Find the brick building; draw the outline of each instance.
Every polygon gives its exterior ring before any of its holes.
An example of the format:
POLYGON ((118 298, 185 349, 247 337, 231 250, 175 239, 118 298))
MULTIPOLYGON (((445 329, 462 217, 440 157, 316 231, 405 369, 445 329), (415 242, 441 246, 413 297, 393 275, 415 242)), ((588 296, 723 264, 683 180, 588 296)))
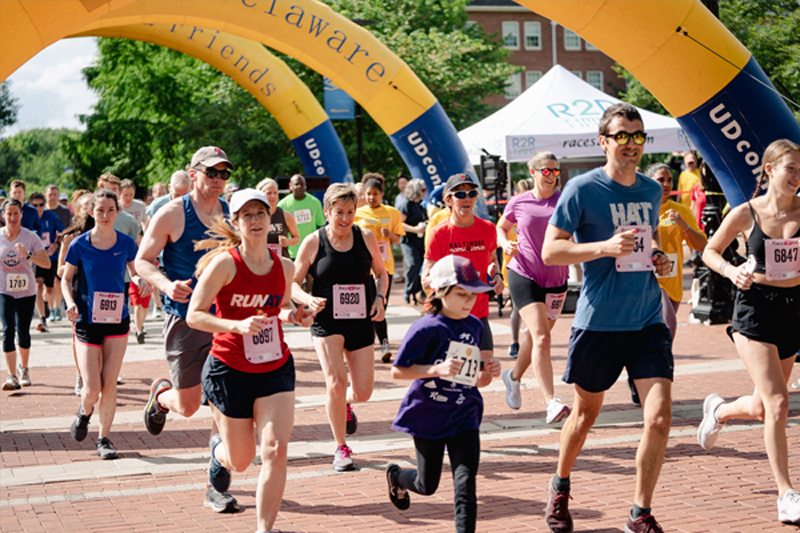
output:
POLYGON ((505 96, 498 95, 489 98, 485 101, 492 106, 501 107, 532 85, 557 62, 590 84, 615 97, 624 86, 624 82, 612 69, 614 61, 575 33, 510 0, 473 0, 467 8, 469 23, 478 24, 488 33, 501 36, 510 52, 509 63, 525 67, 524 71, 511 77, 505 96))

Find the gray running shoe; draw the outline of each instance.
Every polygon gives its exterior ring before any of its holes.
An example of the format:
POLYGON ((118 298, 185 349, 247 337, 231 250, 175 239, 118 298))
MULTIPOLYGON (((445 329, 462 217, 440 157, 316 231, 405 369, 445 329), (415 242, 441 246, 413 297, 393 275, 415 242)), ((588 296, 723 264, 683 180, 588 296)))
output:
POLYGON ((506 388, 506 402, 509 407, 516 410, 521 408, 522 402, 521 389, 521 385, 520 381, 514 380, 512 376, 512 369, 504 369, 502 373, 502 380, 506 388))
POLYGON ((238 512, 240 508, 237 500, 232 495, 227 492, 221 493, 215 490, 213 486, 208 486, 205 495, 205 499, 204 506, 209 508, 218 513, 231 513, 238 512))
POLYGON ((210 451, 209 474, 209 483, 213 488, 220 493, 225 493, 229 488, 231 481, 231 477, 230 473, 216 458, 214 454, 214 450, 222 441, 220 434, 215 434, 210 438, 209 445, 210 451))
POLYGON ((118 458, 118 453, 114 448, 112 442, 106 437, 97 440, 96 442, 97 452, 100 458, 104 460, 112 460, 118 458))
POLYGON ((24 368, 20 366, 18 366, 19 381, 21 386, 29 386, 32 384, 30 379, 28 366, 24 368))

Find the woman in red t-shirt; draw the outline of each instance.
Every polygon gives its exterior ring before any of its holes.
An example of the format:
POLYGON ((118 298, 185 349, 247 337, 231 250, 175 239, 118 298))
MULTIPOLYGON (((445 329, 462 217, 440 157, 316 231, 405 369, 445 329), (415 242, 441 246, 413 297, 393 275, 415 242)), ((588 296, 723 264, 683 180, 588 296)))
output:
POLYGON ((191 328, 214 333, 211 352, 203 367, 203 391, 208 400, 220 434, 211 437, 211 460, 209 468, 209 484, 216 492, 207 490, 207 506, 215 508, 215 494, 227 492, 231 481, 230 471, 243 472, 255 458, 255 431, 260 436, 262 467, 256 492, 257 532, 271 530, 279 508, 285 484, 288 441, 293 427, 295 373, 293 359, 284 339, 281 323, 288 322, 310 327, 313 315, 305 308, 295 309, 289 297, 294 268, 289 259, 279 257, 267 248, 266 235, 270 228, 269 205, 264 193, 250 188, 233 193, 230 204, 231 226, 219 219, 211 230, 219 240, 211 239, 198 243, 196 248, 211 248, 197 266, 198 282, 189 304, 187 322, 191 328), (214 303, 215 315, 208 311, 214 303))

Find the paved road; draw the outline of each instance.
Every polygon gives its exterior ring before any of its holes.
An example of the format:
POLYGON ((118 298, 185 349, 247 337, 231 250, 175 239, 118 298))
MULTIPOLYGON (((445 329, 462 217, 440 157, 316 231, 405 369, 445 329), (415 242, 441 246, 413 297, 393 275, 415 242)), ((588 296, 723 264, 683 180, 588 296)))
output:
MULTIPOLYGON (((133 338, 123 367, 117 415, 111 437, 122 457, 115 461, 99 461, 94 451, 95 426, 90 426, 90 436, 82 443, 73 442, 68 429, 78 404, 72 392, 74 377, 67 324, 57 323, 48 334, 35 333, 31 370, 33 386, 0 396, 0 531, 252 531, 255 523, 254 495, 258 466, 235 477, 231 492, 242 502, 244 511, 234 515, 216 515, 202 506, 206 476, 210 414, 204 409, 190 419, 170 416, 164 434, 153 438, 142 426, 142 410, 153 378, 166 374, 159 323, 149 319, 147 344, 139 346, 133 338)), ((383 469, 389 461, 411 466, 415 459, 410 437, 392 431, 389 426, 406 388, 390 378, 388 365, 381 364, 376 353, 376 390, 369 404, 356 406, 360 430, 349 442, 355 453, 357 471, 337 474, 331 467, 333 444, 324 409, 324 382, 306 330, 290 326, 286 336, 295 356, 298 376, 295 425, 290 448, 289 478, 277 527, 286 532, 452 530, 452 481, 444 474, 438 493, 429 497, 413 496, 410 511, 396 511, 387 500, 383 469)), ((777 523, 776 492, 765 454, 760 423, 734 423, 725 430, 714 452, 704 452, 696 445, 695 434, 704 396, 716 390, 728 397, 750 392, 750 381, 722 327, 687 324, 688 309, 683 305, 675 348, 674 419, 667 455, 654 503, 654 512, 667 531, 753 532, 797 530, 777 523)), ((483 390, 486 405, 482 434, 482 457, 479 481, 479 531, 545 531, 546 484, 555 469, 560 428, 544 425, 544 407, 530 371, 524 385, 524 407, 518 411, 507 409, 500 380, 483 390)), ((641 432, 641 411, 630 403, 626 384, 621 381, 607 393, 606 406, 573 472, 573 511, 577 531, 621 532, 631 500, 636 448, 641 432)), ((389 306, 390 338, 395 348, 420 311, 407 305, 389 306)), ((553 362, 558 376, 564 369, 571 316, 560 319, 554 330, 553 362)), ((792 392, 788 434, 792 450, 800 450, 800 394, 792 392)), ((492 319, 499 357, 505 366, 513 361, 505 356, 510 338, 507 318, 492 319)), ((571 401, 571 390, 559 380, 556 391, 564 400, 571 401)), ((791 454, 791 464, 798 465, 798 453, 791 454)), ((396 290, 391 302, 402 301, 396 290)))

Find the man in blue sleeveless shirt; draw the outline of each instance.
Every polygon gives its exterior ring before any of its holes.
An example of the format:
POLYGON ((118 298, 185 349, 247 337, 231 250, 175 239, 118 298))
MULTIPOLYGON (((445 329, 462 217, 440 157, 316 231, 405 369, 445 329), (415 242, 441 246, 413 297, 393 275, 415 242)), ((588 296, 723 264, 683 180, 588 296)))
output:
MULTIPOLYGON (((204 363, 212 345, 212 334, 195 330, 188 326, 185 319, 189 300, 196 282, 194 271, 198 261, 204 252, 194 250, 194 243, 209 237, 207 231, 215 219, 229 214, 227 206, 220 198, 233 166, 229 161, 225 152, 216 147, 209 146, 199 149, 192 158, 189 171, 193 187, 188 194, 170 201, 158 211, 148 225, 135 261, 137 273, 165 295, 165 320, 163 328, 166 355, 171 379, 161 378, 153 382, 144 417, 147 430, 154 435, 160 434, 164 427, 167 412, 172 411, 186 417, 192 416, 199 408, 202 402, 201 376, 204 363), (154 263, 162 252, 166 277, 154 263)), ((217 491, 210 485, 206 493, 206 505, 218 512, 233 511, 238 508, 236 500, 225 491, 217 491)), ((212 426, 212 434, 216 433, 216 428, 212 426)))
POLYGON ((567 506, 570 495, 570 474, 587 436, 601 410, 605 391, 611 388, 625 368, 639 390, 644 420, 644 430, 636 456, 636 481, 632 508, 624 531, 631 533, 658 533, 662 531, 651 512, 651 502, 665 454, 671 419, 671 387, 673 368, 670 333, 663 322, 660 291, 653 269, 663 276, 669 272, 669 260, 659 248, 658 224, 661 195, 660 184, 636 171, 647 138, 639 111, 629 104, 617 104, 606 109, 599 123, 599 143, 608 158, 604 166, 569 180, 550 219, 544 240, 542 257, 545 263, 564 265, 582 262, 584 279, 569 340, 568 361, 563 380, 574 385, 575 399, 572 412, 562 427, 557 471, 550 484, 546 523, 552 533, 572 533, 573 523, 567 506))

